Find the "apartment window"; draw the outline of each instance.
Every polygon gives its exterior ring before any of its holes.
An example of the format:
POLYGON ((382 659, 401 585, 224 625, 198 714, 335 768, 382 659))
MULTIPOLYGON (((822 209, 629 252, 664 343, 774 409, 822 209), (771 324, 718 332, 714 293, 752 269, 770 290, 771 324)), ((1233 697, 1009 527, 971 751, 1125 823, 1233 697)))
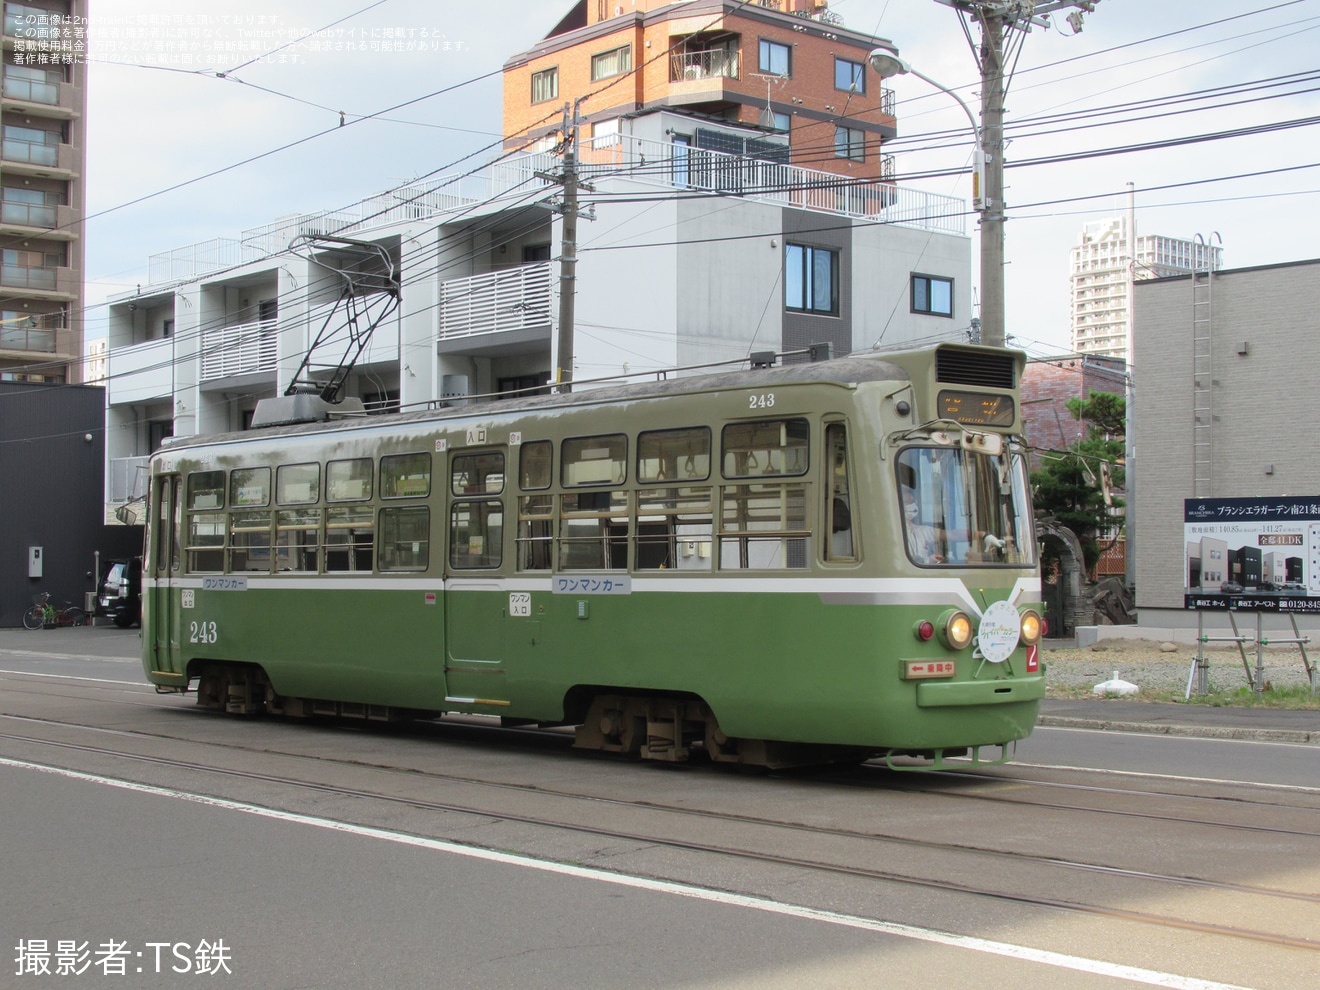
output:
POLYGON ((861 63, 835 57, 835 80, 834 85, 836 89, 861 94, 865 94, 865 65, 861 63))
POLYGON ((839 251, 805 245, 787 244, 785 256, 785 307, 790 310, 831 315, 838 314, 838 271, 839 251))
POLYGON ((559 98, 557 66, 531 74, 531 101, 535 104, 559 98))
POLYGON ((915 313, 952 317, 953 313, 952 297, 953 279, 914 274, 911 281, 911 311, 915 313))
POLYGON ((630 71, 632 67, 631 50, 631 45, 625 45, 618 48, 591 56, 591 80, 596 81, 630 71))
POLYGON ((786 113, 772 112, 772 121, 771 126, 775 131, 787 133, 790 129, 791 125, 791 115, 786 113))
POLYGON ((860 161, 864 160, 864 132, 859 129, 836 126, 835 131, 835 153, 836 157, 860 161))
POLYGON ((762 73, 787 77, 791 75, 792 61, 791 57, 792 51, 791 46, 761 38, 759 44, 759 51, 758 70, 762 73))

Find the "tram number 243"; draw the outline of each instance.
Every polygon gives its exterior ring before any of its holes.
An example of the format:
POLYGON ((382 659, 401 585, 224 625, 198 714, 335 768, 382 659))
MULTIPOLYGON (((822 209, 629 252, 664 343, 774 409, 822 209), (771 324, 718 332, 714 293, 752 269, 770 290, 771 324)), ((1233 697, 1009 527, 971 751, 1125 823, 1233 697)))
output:
POLYGON ((190 621, 189 626, 189 642, 193 644, 212 644, 218 641, 217 623, 213 621, 190 621))
POLYGON ((747 396, 749 403, 749 410, 766 409, 773 407, 775 404, 775 393, 762 393, 760 394, 752 394, 747 396))

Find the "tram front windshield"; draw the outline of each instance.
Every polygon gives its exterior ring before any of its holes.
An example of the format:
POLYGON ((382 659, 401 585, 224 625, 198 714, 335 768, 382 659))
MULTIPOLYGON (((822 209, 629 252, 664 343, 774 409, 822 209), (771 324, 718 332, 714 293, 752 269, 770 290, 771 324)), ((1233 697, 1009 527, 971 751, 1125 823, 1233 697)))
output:
POLYGON ((1006 447, 1002 453, 993 456, 957 448, 909 447, 898 455, 898 477, 908 555, 917 563, 926 566, 1033 565, 1034 543, 1025 466, 1022 456, 1006 447))

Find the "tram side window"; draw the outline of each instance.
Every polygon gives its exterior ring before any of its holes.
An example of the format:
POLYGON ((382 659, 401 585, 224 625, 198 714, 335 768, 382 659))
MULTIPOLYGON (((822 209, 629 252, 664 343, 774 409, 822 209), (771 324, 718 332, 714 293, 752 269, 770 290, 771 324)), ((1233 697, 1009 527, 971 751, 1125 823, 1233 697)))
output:
POLYGON ((519 476, 521 489, 525 491, 542 490, 550 487, 552 476, 552 458, 553 444, 547 440, 525 442, 520 447, 519 462, 519 476))
POLYGON ((328 462, 326 466, 326 501, 359 501, 369 499, 372 491, 372 462, 370 458, 356 458, 328 462))
POLYGON ((521 572, 551 570, 553 558, 553 529, 554 495, 544 494, 521 496, 518 501, 517 568, 521 572))
POLYGON ((725 569, 798 569, 807 567, 810 556, 810 533, 807 515, 808 496, 806 483, 758 483, 726 486, 723 491, 720 539, 720 568, 725 569))
POLYGON ((399 506, 381 508, 379 524, 380 542, 379 557, 380 571, 414 571, 425 570, 429 563, 429 509, 425 506, 399 506))
POLYGON ((455 501, 451 507, 450 546, 450 565, 456 569, 497 569, 502 562, 503 518, 503 503, 498 499, 455 501))
POLYGON ((188 571, 218 573, 224 570, 226 527, 226 515, 221 511, 197 511, 223 509, 225 504, 225 472, 221 470, 190 473, 187 482, 187 502, 189 510, 186 551, 188 571))
POLYGON ((380 473, 381 497, 387 499, 410 497, 426 497, 430 491, 431 467, 431 455, 423 452, 398 455, 389 455, 381 458, 380 473))
POLYGON ((270 504, 270 479, 271 473, 269 466, 246 469, 235 469, 230 474, 230 505, 235 508, 244 507, 262 507, 270 504))
POLYGON ((627 439, 622 433, 598 436, 573 438, 563 441, 561 463, 561 480, 564 487, 573 487, 622 484, 626 481, 627 439))
POLYGON ((642 432, 638 436, 637 479, 639 483, 653 484, 671 480, 690 482, 708 480, 710 473, 711 434, 708 427, 642 432))
POLYGON ((505 463, 503 451, 489 451, 454 455, 451 467, 451 490, 453 495, 494 495, 502 493, 504 486, 505 463))
POLYGON ((764 479, 802 476, 808 471, 810 427, 805 418, 791 418, 727 424, 722 431, 722 475, 727 479, 755 479, 752 483, 727 485, 722 488, 719 545, 719 566, 723 569, 799 569, 807 567, 811 556, 807 483, 770 482, 764 479))
POLYGON ((808 470, 809 437, 809 424, 804 418, 727 424, 722 430, 723 476, 730 479, 775 476, 801 476, 808 470))
POLYGON ((284 572, 314 572, 318 571, 319 538, 322 510, 315 508, 279 510, 276 517, 276 570, 284 572))
POLYGON ((830 539, 825 545, 827 561, 853 560, 857 558, 852 518, 852 499, 850 488, 846 444, 846 432, 844 424, 836 423, 827 426, 825 434, 827 465, 828 469, 826 514, 830 539))
POLYGON ((193 510, 223 509, 225 504, 224 500, 225 488, 225 474, 223 470, 196 472, 188 475, 188 509, 193 510))
POLYGON ((272 515, 270 510, 233 512, 230 517, 229 570, 233 572, 268 572, 271 567, 271 531, 272 515))
POLYGON ((320 465, 316 463, 280 465, 276 473, 276 482, 277 502, 282 505, 293 505, 317 502, 319 495, 320 473, 320 465))
POLYGON ((620 490, 568 493, 560 496, 559 570, 621 570, 627 567, 627 545, 629 514, 629 492, 620 490))
POLYGON ((712 493, 709 487, 681 487, 640 490, 637 494, 637 524, 635 538, 635 569, 710 570, 712 557, 712 493))
POLYGON ((362 505, 330 506, 326 511, 325 555, 327 572, 368 572, 372 570, 372 562, 374 539, 374 515, 370 506, 362 505))

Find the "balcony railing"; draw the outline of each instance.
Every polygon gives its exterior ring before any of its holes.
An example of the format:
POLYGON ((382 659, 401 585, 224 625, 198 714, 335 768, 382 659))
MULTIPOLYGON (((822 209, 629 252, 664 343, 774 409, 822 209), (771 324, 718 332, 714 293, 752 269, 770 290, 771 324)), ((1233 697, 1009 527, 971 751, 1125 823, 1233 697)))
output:
MULTIPOLYGON (((585 182, 613 177, 675 188, 711 191, 803 209, 957 235, 966 233, 966 203, 959 198, 909 189, 884 180, 861 180, 780 163, 620 135, 579 143, 579 175, 585 182)), ((558 159, 546 152, 507 159, 500 164, 496 192, 537 183, 536 173, 550 171, 558 166, 558 159)))
POLYGON ((4 75, 1 93, 6 98, 26 102, 55 106, 60 105, 60 88, 57 83, 45 82, 4 75))
POLYGON ((111 458, 109 462, 109 483, 108 500, 113 503, 122 503, 145 497, 149 481, 149 458, 144 456, 137 457, 111 458))
POLYGON ((0 222, 22 226, 54 228, 57 224, 55 205, 43 205, 9 202, 0 202, 0 222))
POLYGON ((12 139, 6 139, 0 145, 0 157, 6 161, 52 167, 57 167, 59 163, 59 145, 12 139))
POLYGON ((0 324, 0 350, 14 350, 47 353, 55 353, 57 346, 56 330, 27 327, 21 324, 13 325, 0 324))
POLYGON ((671 56, 671 81, 683 81, 716 78, 739 78, 739 59, 737 50, 715 49, 703 51, 675 53, 671 56))
POLYGON ((7 265, 0 266, 0 284, 13 288, 53 291, 57 290, 57 268, 36 267, 38 268, 7 265))
POLYGON ((203 332, 201 340, 201 381, 208 381, 255 372, 275 371, 278 356, 277 341, 277 321, 268 320, 251 323, 211 329, 203 332))
POLYGON ((520 266, 466 278, 447 280, 440 285, 440 339, 445 340, 492 333, 547 328, 551 325, 551 262, 520 266))

